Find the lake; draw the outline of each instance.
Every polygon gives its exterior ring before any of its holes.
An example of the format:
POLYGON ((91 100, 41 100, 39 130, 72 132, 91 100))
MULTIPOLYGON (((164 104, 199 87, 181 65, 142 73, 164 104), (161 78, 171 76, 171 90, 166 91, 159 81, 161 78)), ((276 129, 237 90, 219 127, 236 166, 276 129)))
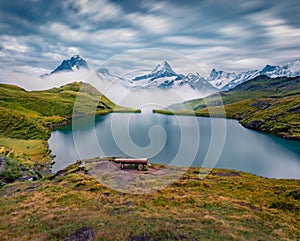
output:
POLYGON ((177 166, 212 167, 239 170, 270 178, 291 178, 300 179, 300 141, 289 140, 247 129, 243 127, 235 120, 187 116, 172 116, 148 113, 141 114, 117 113, 93 117, 86 117, 75 119, 71 124, 53 131, 48 141, 50 149, 55 156, 53 171, 59 170, 80 159, 86 159, 98 156, 141 157, 147 157, 151 163, 169 164, 177 166))

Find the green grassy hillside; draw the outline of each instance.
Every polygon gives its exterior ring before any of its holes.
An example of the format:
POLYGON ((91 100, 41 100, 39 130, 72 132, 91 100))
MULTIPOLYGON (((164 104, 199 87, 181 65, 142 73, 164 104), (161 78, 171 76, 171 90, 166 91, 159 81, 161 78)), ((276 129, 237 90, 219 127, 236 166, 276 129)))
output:
POLYGON ((97 108, 96 112, 99 114, 106 113, 115 109, 126 109, 117 106, 90 85, 80 82, 75 82, 61 87, 43 91, 33 91, 29 92, 15 86, 0 84, 0 106, 1 110, 0 129, 0 137, 12 137, 24 139, 41 139, 47 137, 50 131, 43 127, 61 123, 72 116, 74 105, 76 98, 80 98, 84 107, 76 109, 78 115, 83 114, 91 114, 97 108), (28 126, 26 129, 18 128, 18 125, 23 127, 28 126), (36 126, 36 130, 32 130, 31 125, 36 126))
POLYGON ((9 159, 17 160, 21 165, 26 164, 27 173, 36 162, 45 165, 51 161, 51 157, 49 154, 48 145, 46 141, 50 136, 51 129, 61 125, 65 125, 70 121, 72 116, 78 116, 90 114, 104 114, 115 111, 134 111, 131 109, 117 106, 92 86, 88 84, 80 82, 75 82, 59 87, 41 91, 26 91, 19 87, 11 85, 0 84, 0 147, 9 152, 5 156, 9 159), (76 110, 75 114, 72 112, 76 101, 76 110), (33 140, 35 144, 32 146, 33 140))
POLYGON ((300 139, 300 77, 288 78, 284 77, 280 78, 271 79, 265 76, 258 76, 258 77, 242 84, 238 86, 233 90, 212 95, 203 99, 192 100, 186 102, 181 105, 175 105, 174 111, 156 110, 155 113, 170 114, 174 114, 208 116, 211 115, 224 117, 224 109, 227 118, 233 118, 239 120, 242 125, 249 128, 277 135, 285 138, 300 139))

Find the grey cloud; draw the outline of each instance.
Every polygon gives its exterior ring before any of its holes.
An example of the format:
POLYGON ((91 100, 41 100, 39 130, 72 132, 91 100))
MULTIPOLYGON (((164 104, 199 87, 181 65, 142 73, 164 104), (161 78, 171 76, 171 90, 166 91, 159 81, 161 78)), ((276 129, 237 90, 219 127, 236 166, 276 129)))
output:
POLYGON ((0 56, 1 68, 28 65, 50 69, 56 66, 60 62, 59 58, 68 58, 73 53, 77 52, 94 65, 124 51, 142 48, 163 48, 178 52, 192 58, 197 62, 206 64, 207 68, 214 67, 233 70, 246 69, 254 67, 260 68, 263 62, 273 64, 282 63, 287 60, 292 60, 300 55, 300 44, 298 40, 300 32, 300 7, 297 0, 277 1, 263 1, 255 0, 251 1, 223 0, 217 2, 208 0, 140 1, 93 0, 85 1, 69 0, 63 1, 55 0, 50 2, 29 0, 18 1, 2 0, 0 6, 0 56))

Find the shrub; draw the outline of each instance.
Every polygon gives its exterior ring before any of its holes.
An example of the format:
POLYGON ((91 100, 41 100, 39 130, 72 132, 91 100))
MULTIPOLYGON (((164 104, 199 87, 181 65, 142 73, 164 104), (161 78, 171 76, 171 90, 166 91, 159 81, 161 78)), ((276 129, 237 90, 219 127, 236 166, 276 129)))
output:
POLYGON ((287 195, 287 197, 291 197, 296 200, 300 200, 300 190, 296 190, 289 192, 287 195))
POLYGON ((0 175, 3 180, 7 182, 12 182, 21 176, 22 176, 22 172, 20 167, 18 163, 15 161, 11 159, 7 160, 4 166, 4 170, 2 171, 0 175))
POLYGON ((300 209, 292 203, 284 200, 280 200, 282 201, 276 201, 272 203, 271 202, 270 208, 274 208, 283 210, 288 211, 297 211, 300 209))

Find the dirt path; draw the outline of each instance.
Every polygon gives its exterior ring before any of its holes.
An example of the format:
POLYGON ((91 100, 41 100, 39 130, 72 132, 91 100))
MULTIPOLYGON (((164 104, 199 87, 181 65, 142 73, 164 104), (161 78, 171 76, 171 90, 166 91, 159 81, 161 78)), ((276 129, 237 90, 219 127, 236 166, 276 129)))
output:
POLYGON ((150 193, 164 188, 171 184, 179 178, 186 172, 186 168, 162 167, 150 167, 148 166, 146 171, 140 171, 136 169, 128 168, 121 170, 119 165, 111 161, 99 159, 99 160, 88 161, 84 165, 90 174, 103 184, 109 187, 122 192, 129 193, 150 193))

